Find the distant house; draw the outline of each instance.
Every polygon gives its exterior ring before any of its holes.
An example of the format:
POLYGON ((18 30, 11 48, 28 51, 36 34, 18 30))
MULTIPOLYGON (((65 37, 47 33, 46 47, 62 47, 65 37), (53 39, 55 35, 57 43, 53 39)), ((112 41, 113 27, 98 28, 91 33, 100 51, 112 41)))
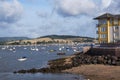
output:
POLYGON ((120 40, 120 14, 116 15, 110 14, 111 13, 108 13, 104 14, 93 19, 98 20, 98 24, 96 25, 98 29, 97 33, 98 35, 98 42, 101 43, 111 43, 116 42, 120 40))

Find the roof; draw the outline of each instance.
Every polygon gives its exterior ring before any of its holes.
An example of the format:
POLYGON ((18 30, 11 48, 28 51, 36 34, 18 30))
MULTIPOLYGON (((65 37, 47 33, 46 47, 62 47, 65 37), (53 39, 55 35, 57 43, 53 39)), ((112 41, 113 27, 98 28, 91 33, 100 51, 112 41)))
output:
POLYGON ((120 14, 115 15, 108 13, 106 13, 102 15, 95 18, 93 19, 98 19, 111 18, 119 18, 120 20, 120 14))

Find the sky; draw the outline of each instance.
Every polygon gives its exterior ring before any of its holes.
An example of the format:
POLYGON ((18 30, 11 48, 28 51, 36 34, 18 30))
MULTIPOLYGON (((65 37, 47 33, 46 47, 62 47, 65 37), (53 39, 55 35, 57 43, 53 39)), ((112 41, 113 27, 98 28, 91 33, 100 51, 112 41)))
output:
POLYGON ((105 13, 120 14, 120 0, 0 0, 0 37, 27 37, 34 38, 42 36, 55 34, 60 35, 74 35, 79 36, 96 37, 96 27, 97 21, 93 20, 93 18, 105 13))

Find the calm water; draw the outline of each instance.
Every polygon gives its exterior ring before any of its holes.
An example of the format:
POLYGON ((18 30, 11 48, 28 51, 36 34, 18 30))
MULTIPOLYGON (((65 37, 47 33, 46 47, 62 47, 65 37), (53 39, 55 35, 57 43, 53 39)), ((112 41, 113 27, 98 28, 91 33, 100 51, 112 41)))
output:
MULTIPOLYGON (((40 73, 32 74, 13 74, 13 71, 16 71, 22 69, 40 68, 47 66, 48 59, 49 60, 55 59, 63 57, 70 55, 72 55, 74 53, 73 48, 70 47, 72 46, 57 46, 54 45, 50 46, 38 46, 36 47, 40 50, 38 51, 34 51, 30 49, 35 47, 33 46, 29 46, 25 47, 25 46, 20 47, 20 46, 15 47, 15 49, 14 50, 10 50, 14 48, 13 46, 11 47, 7 47, 5 50, 3 45, 2 47, 1 45, 0 50, 0 80, 83 80, 81 76, 77 75, 67 74, 44 74, 40 73), (26 61, 18 61, 19 57, 20 58, 24 56, 28 58, 27 59, 26 61), (64 52, 67 54, 65 55, 57 55, 58 51, 59 52, 64 52), (62 50, 60 51, 60 47, 62 50)), ((79 48, 78 46, 77 49, 81 50, 80 46, 79 48)))

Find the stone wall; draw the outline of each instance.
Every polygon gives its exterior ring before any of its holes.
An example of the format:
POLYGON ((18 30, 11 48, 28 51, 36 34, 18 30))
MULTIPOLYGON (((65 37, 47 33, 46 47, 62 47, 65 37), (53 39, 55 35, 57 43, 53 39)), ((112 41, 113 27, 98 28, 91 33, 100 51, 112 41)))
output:
POLYGON ((114 47, 99 47, 95 48, 91 48, 87 53, 87 54, 95 56, 94 55, 96 56, 107 55, 108 55, 120 57, 120 48, 116 47, 112 48, 114 47))

